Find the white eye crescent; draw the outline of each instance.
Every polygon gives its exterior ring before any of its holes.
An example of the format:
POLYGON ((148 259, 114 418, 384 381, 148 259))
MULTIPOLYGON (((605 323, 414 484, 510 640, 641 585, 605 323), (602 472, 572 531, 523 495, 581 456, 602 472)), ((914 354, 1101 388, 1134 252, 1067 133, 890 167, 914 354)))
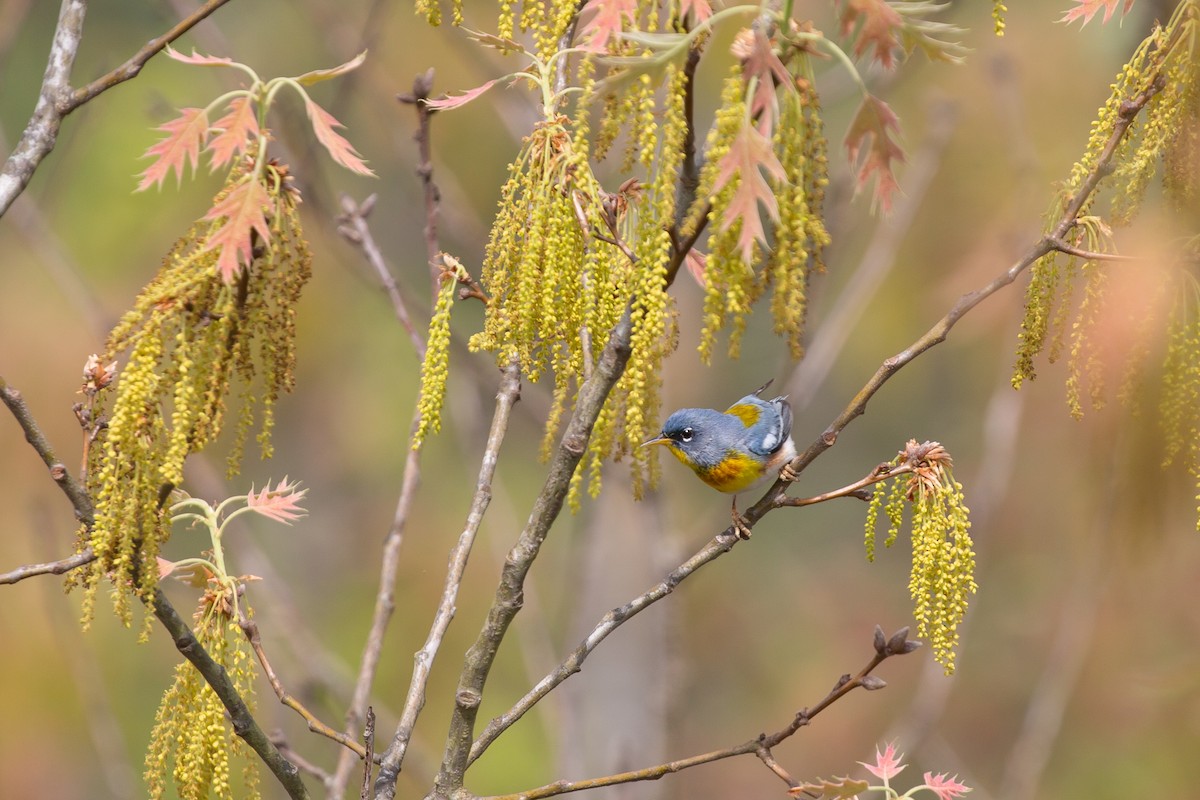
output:
POLYGON ((680 436, 681 441, 685 442, 689 442, 692 440, 694 433, 693 429, 690 427, 686 427, 681 431, 680 436))

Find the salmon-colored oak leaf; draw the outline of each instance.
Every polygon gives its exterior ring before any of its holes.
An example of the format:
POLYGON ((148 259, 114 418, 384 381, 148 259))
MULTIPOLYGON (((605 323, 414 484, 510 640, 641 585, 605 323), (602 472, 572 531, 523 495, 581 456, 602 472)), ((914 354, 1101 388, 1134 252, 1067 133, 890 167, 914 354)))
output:
POLYGON ((1068 24, 1078 19, 1082 19, 1085 26, 1099 11, 1104 10, 1103 23, 1107 23, 1112 17, 1118 6, 1123 4, 1122 13, 1127 14, 1133 5, 1134 0, 1074 0, 1076 5, 1065 12, 1063 17, 1059 21, 1068 24))
POLYGON ((318 141, 323 145, 335 162, 359 175, 374 176, 374 172, 368 167, 349 141, 335 131, 335 127, 344 127, 336 118, 304 94, 304 99, 307 113, 318 141))
POLYGON ((854 54, 860 58, 870 47, 874 49, 873 57, 885 70, 895 67, 895 54, 901 45, 899 37, 904 21, 899 12, 884 0, 844 0, 840 19, 843 36, 852 37, 854 54))
POLYGON ((157 556, 158 576, 160 580, 171 577, 194 588, 204 588, 213 576, 213 572, 200 563, 193 563, 181 566, 179 562, 172 562, 157 556))
POLYGON ((788 793, 795 797, 819 797, 823 800, 852 800, 868 790, 869 784, 867 780, 852 779, 848 777, 835 778, 829 779, 818 779, 812 782, 806 782, 789 789, 788 793))
POLYGON ((955 800, 970 792, 971 788, 958 781, 956 775, 953 779, 944 773, 936 774, 925 772, 923 776, 926 786, 934 792, 940 800, 955 800))
POLYGON ((433 100, 423 100, 426 106, 434 110, 447 110, 460 107, 479 97, 495 85, 499 79, 492 79, 479 86, 455 95, 433 100))
POLYGON ((896 752, 895 742, 893 741, 881 752, 877 745, 875 761, 871 763, 863 762, 858 762, 875 776, 884 780, 889 780, 897 775, 907 767, 902 763, 903 755, 896 752))
POLYGON ((700 288, 705 288, 707 283, 706 278, 707 258, 706 254, 698 250, 693 246, 686 251, 684 265, 688 273, 700 288))
POLYGON ((762 124, 764 134, 769 136, 774 129, 774 122, 778 115, 778 104, 776 94, 776 85, 789 85, 793 79, 786 67, 774 51, 772 41, 756 26, 752 30, 743 67, 743 73, 748 81, 751 77, 756 78, 754 92, 751 102, 751 115, 756 116, 762 124))
POLYGON ((307 493, 308 489, 299 489, 299 482, 289 482, 286 475, 273 489, 269 482, 257 495, 252 488, 247 497, 247 508, 274 520, 288 524, 294 520, 306 515, 307 511, 299 505, 307 493))
POLYGON ((874 174, 876 180, 874 200, 885 213, 890 210, 893 196, 898 189, 893 162, 905 162, 904 152, 894 137, 900 128, 898 118, 886 103, 872 96, 867 96, 860 107, 846 135, 845 142, 850 162, 857 167, 857 188, 861 189, 874 174))
POLYGON ((739 240, 743 261, 749 264, 753 255, 753 247, 756 240, 766 247, 767 239, 758 208, 759 201, 764 205, 773 220, 778 220, 778 203, 761 170, 765 170, 778 181, 786 181, 786 172, 772 150, 771 141, 752 125, 745 124, 730 144, 729 150, 721 160, 714 185, 714 193, 737 177, 738 181, 733 197, 726 208, 720 230, 727 230, 737 219, 742 221, 739 240))
POLYGON ((211 56, 196 53, 194 49, 191 55, 186 55, 175 50, 168 45, 164 51, 169 57, 181 63, 200 66, 231 66, 235 63, 231 58, 211 56))
POLYGON ((251 143, 259 137, 259 129, 256 111, 249 98, 240 95, 229 102, 227 113, 212 125, 217 132, 210 141, 207 150, 210 156, 210 168, 214 171, 227 165, 238 155, 251 150, 251 143))
POLYGON ((585 7, 585 11, 594 10, 593 14, 584 24, 580 32, 581 50, 598 53, 605 52, 609 42, 619 37, 626 23, 633 24, 636 18, 637 8, 637 0, 590 0, 585 7))
POLYGON ((181 110, 180 116, 160 126, 158 130, 169 134, 147 150, 144 156, 152 156, 156 159, 142 174, 136 191, 142 191, 153 185, 161 186, 168 173, 174 169, 177 177, 177 183, 181 182, 186 165, 189 161, 194 172, 198 164, 200 150, 210 130, 205 110, 198 108, 186 108, 181 110))
POLYGON ((368 52, 364 50, 352 59, 338 66, 327 69, 310 71, 294 79, 299 83, 306 86, 314 84, 340 76, 356 69, 364 62, 368 52))
POLYGON ((252 258, 252 243, 254 231, 265 241, 271 236, 266 212, 273 212, 271 197, 261 182, 249 177, 232 190, 205 215, 204 219, 211 220, 224 219, 224 223, 210 234, 206 242, 206 249, 219 249, 217 266, 223 281, 230 284, 244 263, 248 265, 252 258))

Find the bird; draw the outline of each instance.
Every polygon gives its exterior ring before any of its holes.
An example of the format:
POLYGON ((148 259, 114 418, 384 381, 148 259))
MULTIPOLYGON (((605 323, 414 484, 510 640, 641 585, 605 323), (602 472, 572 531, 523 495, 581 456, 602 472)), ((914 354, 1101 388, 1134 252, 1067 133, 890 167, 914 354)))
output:
POLYGON ((762 387, 740 399, 724 412, 707 408, 683 408, 670 414, 658 435, 645 442, 641 446, 663 445, 681 462, 691 468, 699 478, 714 489, 733 495, 731 514, 735 531, 741 540, 750 538, 750 527, 736 507, 737 494, 752 489, 777 476, 789 481, 796 479, 787 464, 797 455, 795 445, 791 438, 792 411, 786 395, 765 401, 760 396, 774 381, 768 381, 762 387))

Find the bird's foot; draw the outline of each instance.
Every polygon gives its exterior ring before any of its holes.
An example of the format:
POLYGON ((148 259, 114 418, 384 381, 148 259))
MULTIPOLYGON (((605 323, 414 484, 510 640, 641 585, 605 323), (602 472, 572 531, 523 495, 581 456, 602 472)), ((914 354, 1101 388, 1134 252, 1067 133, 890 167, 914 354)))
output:
POLYGON ((736 508, 736 497, 732 505, 731 514, 732 524, 734 531, 738 538, 744 541, 750 539, 752 531, 749 522, 736 508))
POLYGON ((785 463, 781 468, 779 474, 779 478, 784 481, 789 483, 798 480, 798 475, 791 467, 790 463, 785 463))

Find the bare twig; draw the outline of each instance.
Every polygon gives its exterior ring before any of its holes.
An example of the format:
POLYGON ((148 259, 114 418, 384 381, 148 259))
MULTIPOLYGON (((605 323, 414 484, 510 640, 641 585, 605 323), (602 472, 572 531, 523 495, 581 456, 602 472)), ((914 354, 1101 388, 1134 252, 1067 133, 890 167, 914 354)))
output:
POLYGON ((425 358, 426 344, 422 336, 414 327, 403 296, 374 239, 366 220, 374 207, 377 195, 371 194, 360 205, 347 195, 341 197, 342 215, 338 217, 338 232, 346 239, 360 248, 366 260, 375 271, 390 299, 397 319, 408 335, 419 358, 425 358))
POLYGON ((331 779, 330 773, 323 768, 305 759, 302 755, 292 748, 281 730, 274 730, 270 735, 270 739, 284 758, 293 763, 300 772, 313 776, 324 785, 328 785, 331 779))
POLYGON ((781 507, 798 507, 816 504, 833 499, 850 496, 862 498, 862 490, 866 487, 901 474, 906 474, 913 471, 913 466, 909 464, 902 464, 898 466, 885 462, 875 467, 868 475, 844 487, 807 498, 792 498, 785 495, 780 496, 776 502, 781 507))
POLYGON ((50 562, 24 565, 6 573, 0 573, 0 585, 13 584, 25 579, 39 575, 50 574, 60 575, 94 561, 96 557, 90 547, 83 551, 62 559, 50 562))
POLYGON ((40 163, 54 148, 62 121, 68 114, 105 91, 136 76, 149 59, 230 0, 210 0, 164 34, 148 42, 123 64, 83 87, 72 91, 69 84, 71 71, 81 40, 88 0, 63 0, 40 93, 32 116, 17 145, 0 171, 0 217, 4 214, 28 184, 40 163))
POLYGON ((295 765, 284 758, 255 720, 233 684, 226 669, 211 657, 195 637, 187 623, 183 620, 161 591, 156 590, 152 602, 154 613, 170 634, 178 651, 193 664, 216 694, 228 712, 232 729, 261 759, 293 800, 303 800, 309 796, 295 765))
MULTIPOLYGON (((78 482, 54 451, 26 404, 20 392, 8 384, 3 377, 0 377, 0 400, 7 406, 24 432, 26 439, 42 459, 48 468, 52 478, 67 496, 75 509, 76 517, 85 524, 90 525, 93 521, 93 506, 85 488, 78 482)), ((87 559, 76 566, 91 560, 87 559)))
POLYGON ((239 616, 239 626, 246 637, 262 668, 264 674, 280 702, 298 713, 306 722, 309 730, 337 742, 355 753, 360 759, 366 757, 366 749, 354 739, 331 728, 320 720, 292 695, 286 691, 271 665, 263 647, 257 623, 242 611, 239 616))
MULTIPOLYGON (((372 622, 347 720, 345 731, 349 734, 357 731, 362 719, 381 653, 383 637, 395 606, 394 590, 399 563, 399 552, 407 519, 414 501, 419 480, 420 450, 410 448, 406 458, 403 483, 394 521, 385 544, 379 590, 372 622)), ((417 170, 424 186, 426 202, 425 236, 432 290, 435 294, 439 285, 440 263, 436 224, 439 197, 437 187, 432 178, 430 111, 418 98, 428 96, 434 74, 430 71, 414 79, 412 98, 401 97, 401 102, 411 102, 418 112, 418 128, 415 137, 421 159, 417 170)), ((329 798, 342 798, 353 764, 347 753, 341 753, 329 794, 329 798)), ((395 776, 390 773, 390 783, 382 771, 376 783, 386 785, 393 795, 395 776)), ((411 430, 415 430, 419 420, 420 409, 415 409, 411 430)), ((423 342, 418 351, 423 354, 425 350, 423 342)), ((398 775, 399 763, 395 765, 398 775)))
POLYGON ((480 468, 476 489, 463 531, 451 553, 442 597, 425 643, 414 657, 414 671, 396 733, 381 763, 379 779, 383 785, 393 785, 400 771, 417 718, 425 703, 425 692, 431 668, 445 633, 454 615, 459 588, 478 529, 491 498, 492 485, 501 445, 507 432, 510 412, 520 396, 520 373, 516 363, 505 368, 496 400, 496 406, 480 468))
POLYGON ((1137 257, 1118 254, 1091 251, 1076 247, 1058 238, 1050 238, 1049 243, 1054 250, 1091 261, 1112 261, 1129 262, 1141 260, 1137 257))
POLYGON ((513 794, 490 797, 485 800, 534 800, 582 790, 642 781, 653 780, 693 767, 738 756, 768 754, 764 762, 770 767, 770 750, 792 736, 828 707, 857 688, 879 689, 885 685, 881 680, 872 676, 872 672, 889 657, 907 654, 920 646, 920 642, 907 639, 908 628, 902 629, 886 640, 880 628, 876 628, 875 639, 876 651, 870 662, 855 675, 844 674, 825 697, 815 705, 797 712, 789 724, 774 733, 763 734, 734 746, 638 770, 579 781, 562 780, 533 789, 513 794))
POLYGON ((365 752, 362 783, 360 789, 360 800, 370 800, 372 768, 375 758, 374 748, 375 742, 375 726, 376 718, 372 707, 368 706, 366 712, 366 720, 363 737, 365 748, 365 752))

